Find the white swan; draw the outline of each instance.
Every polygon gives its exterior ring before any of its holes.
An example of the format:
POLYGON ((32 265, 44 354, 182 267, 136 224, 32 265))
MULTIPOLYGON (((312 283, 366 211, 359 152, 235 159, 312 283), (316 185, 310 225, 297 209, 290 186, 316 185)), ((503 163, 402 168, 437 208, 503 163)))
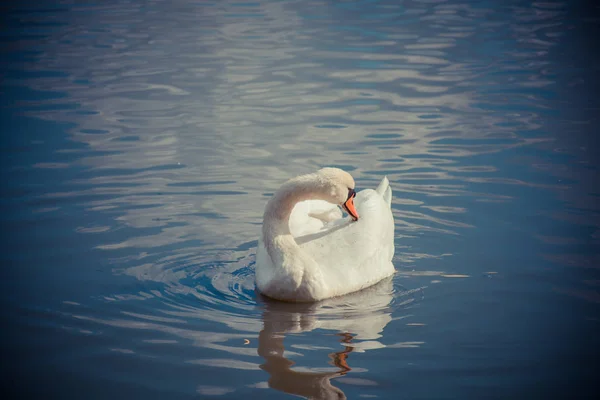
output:
POLYGON ((299 176, 284 183, 267 204, 264 212, 262 232, 257 251, 256 270, 256 284, 259 291, 269 297, 284 301, 309 302, 346 294, 368 287, 393 274, 395 270, 391 261, 394 253, 394 222, 390 207, 392 194, 388 180, 384 177, 376 190, 366 189, 356 194, 354 180, 350 174, 338 168, 323 168, 315 173, 299 176), (353 218, 342 218, 342 214, 337 205, 341 205, 353 218))

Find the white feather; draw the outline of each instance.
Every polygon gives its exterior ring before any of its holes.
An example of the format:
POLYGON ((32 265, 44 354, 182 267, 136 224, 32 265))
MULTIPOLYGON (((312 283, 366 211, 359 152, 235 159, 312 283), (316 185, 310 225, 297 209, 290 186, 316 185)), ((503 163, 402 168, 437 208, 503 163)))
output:
MULTIPOLYGON (((267 236, 271 242, 265 248, 263 236, 259 242, 257 253, 256 280, 258 289, 268 296, 287 301, 315 301, 356 291, 368 287, 393 274, 394 267, 391 261, 394 253, 394 221, 390 207, 392 192, 385 176, 376 190, 367 189, 359 192, 354 199, 354 204, 359 215, 358 221, 354 221, 349 217, 343 218, 338 206, 322 200, 308 200, 297 202, 289 215, 289 234, 267 236)), ((284 222, 275 220, 266 211, 263 223, 267 232, 286 229, 276 225, 284 222)), ((294 188, 288 184, 286 190, 293 192, 294 188)), ((306 188, 301 192, 306 196, 306 188)))

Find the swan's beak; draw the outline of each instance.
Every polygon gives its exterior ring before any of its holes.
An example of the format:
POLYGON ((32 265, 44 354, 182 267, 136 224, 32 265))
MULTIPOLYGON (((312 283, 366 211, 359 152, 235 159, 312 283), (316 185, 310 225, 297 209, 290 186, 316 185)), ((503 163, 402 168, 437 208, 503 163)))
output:
POLYGON ((356 195, 355 191, 351 190, 349 194, 348 199, 344 202, 342 206, 347 213, 351 216, 354 221, 357 221, 359 218, 359 216, 354 205, 354 204, 353 200, 356 195))

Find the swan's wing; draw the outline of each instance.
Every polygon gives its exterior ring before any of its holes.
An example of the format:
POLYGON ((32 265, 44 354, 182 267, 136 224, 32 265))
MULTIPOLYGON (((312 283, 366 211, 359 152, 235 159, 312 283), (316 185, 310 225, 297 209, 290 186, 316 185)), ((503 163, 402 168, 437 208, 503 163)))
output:
POLYGON ((331 290, 343 292, 349 289, 357 290, 367 286, 393 273, 393 266, 391 262, 394 252, 394 221, 388 201, 391 191, 388 184, 382 183, 383 196, 376 190, 364 190, 358 193, 354 202, 360 217, 358 221, 354 222, 348 217, 329 225, 327 230, 300 237, 296 240, 303 250, 309 254, 317 262, 325 280, 330 285, 331 290))
POLYGON ((392 194, 392 190, 391 187, 388 187, 385 192, 383 196, 384 201, 385 200, 389 207, 391 207, 392 194))
POLYGON ((376 192, 381 195, 387 204, 391 207, 392 191, 391 187, 389 185, 389 181, 385 175, 384 177, 376 189, 376 192))
POLYGON ((292 236, 297 237, 307 235, 319 232, 326 228, 328 224, 333 222, 342 218, 342 212, 339 207, 323 200, 308 200, 297 203, 292 211, 289 220, 289 225, 292 236))
POLYGON ((375 190, 379 195, 383 196, 385 192, 389 187, 389 181, 385 175, 384 177, 381 181, 378 186, 375 190))
POLYGON ((342 218, 343 216, 341 209, 337 206, 326 201, 322 200, 310 200, 307 201, 309 208, 308 216, 314 218, 321 220, 325 223, 333 221, 342 218))

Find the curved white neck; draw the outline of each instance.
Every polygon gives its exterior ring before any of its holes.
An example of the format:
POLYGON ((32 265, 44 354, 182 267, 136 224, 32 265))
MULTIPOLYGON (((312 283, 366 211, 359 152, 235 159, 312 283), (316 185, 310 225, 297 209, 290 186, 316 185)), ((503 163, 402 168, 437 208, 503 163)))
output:
POLYGON ((309 174, 292 179, 288 181, 275 193, 266 206, 263 221, 263 228, 262 232, 264 245, 275 265, 281 265, 283 262, 283 252, 291 255, 300 251, 300 250, 291 233, 289 227, 289 217, 295 205, 301 201, 313 199, 325 199, 325 194, 326 188, 323 182, 317 179, 314 174, 309 174))

